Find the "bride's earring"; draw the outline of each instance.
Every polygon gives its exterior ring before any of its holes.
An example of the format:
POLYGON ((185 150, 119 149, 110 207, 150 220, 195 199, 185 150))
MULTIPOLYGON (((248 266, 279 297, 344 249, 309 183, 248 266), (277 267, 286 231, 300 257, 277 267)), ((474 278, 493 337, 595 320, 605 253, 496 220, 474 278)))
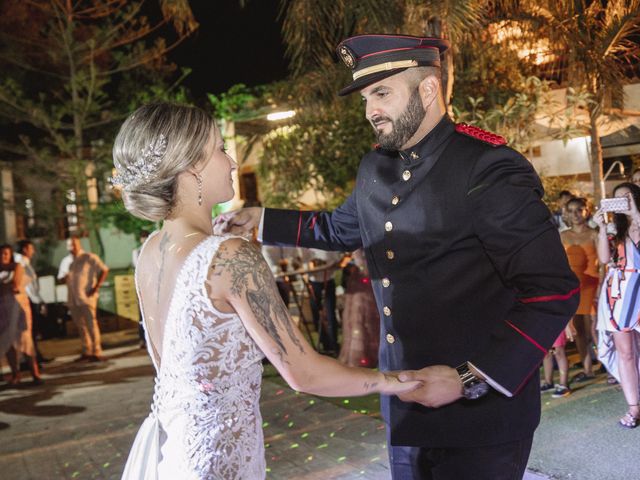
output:
POLYGON ((193 174, 196 178, 197 183, 198 187, 198 205, 202 206, 202 185, 203 181, 201 175, 199 174, 193 174))

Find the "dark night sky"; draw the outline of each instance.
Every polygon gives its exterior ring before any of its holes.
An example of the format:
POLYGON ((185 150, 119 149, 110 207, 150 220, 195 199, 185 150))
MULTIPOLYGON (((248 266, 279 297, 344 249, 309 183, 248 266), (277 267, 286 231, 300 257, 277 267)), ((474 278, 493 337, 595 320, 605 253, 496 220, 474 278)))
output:
POLYGON ((244 8, 240 8, 240 0, 192 0, 190 4, 196 19, 200 25, 197 31, 170 55, 170 59, 178 65, 192 68, 192 72, 184 83, 196 98, 208 92, 218 94, 227 90, 234 84, 243 83, 250 86, 264 84, 285 78, 287 74, 287 62, 284 56, 284 47, 281 40, 281 22, 278 18, 280 0, 247 0, 244 8))

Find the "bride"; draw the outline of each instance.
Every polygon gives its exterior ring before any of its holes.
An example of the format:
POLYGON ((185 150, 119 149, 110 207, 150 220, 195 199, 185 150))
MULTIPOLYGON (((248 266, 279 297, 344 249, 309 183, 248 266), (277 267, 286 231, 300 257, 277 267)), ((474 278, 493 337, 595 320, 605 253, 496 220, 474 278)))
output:
POLYGON ((212 117, 195 107, 163 103, 142 106, 124 122, 114 143, 113 154, 116 171, 112 182, 121 189, 126 210, 140 218, 163 222, 160 230, 151 235, 142 248, 136 268, 136 282, 147 339, 147 345, 157 373, 151 411, 138 432, 124 470, 123 479, 260 479, 266 477, 262 427, 259 403, 263 356, 268 358, 291 387, 299 391, 326 396, 363 395, 371 393, 396 394, 415 389, 417 382, 400 383, 395 375, 359 368, 350 368, 315 352, 297 329, 279 295, 269 267, 256 246, 241 238, 212 236, 211 207, 234 197, 231 174, 237 166, 225 151, 223 139, 212 117))

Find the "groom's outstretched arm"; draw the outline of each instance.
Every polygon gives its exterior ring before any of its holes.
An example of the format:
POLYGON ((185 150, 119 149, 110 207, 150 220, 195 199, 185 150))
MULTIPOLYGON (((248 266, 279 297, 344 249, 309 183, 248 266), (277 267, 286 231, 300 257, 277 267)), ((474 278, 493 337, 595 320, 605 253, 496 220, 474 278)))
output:
POLYGON ((246 234, 259 226, 259 239, 269 245, 297 246, 337 251, 354 251, 362 246, 355 193, 352 193, 343 204, 331 212, 323 211, 302 211, 296 210, 249 208, 223 214, 214 220, 214 232, 218 234, 225 233, 246 234))

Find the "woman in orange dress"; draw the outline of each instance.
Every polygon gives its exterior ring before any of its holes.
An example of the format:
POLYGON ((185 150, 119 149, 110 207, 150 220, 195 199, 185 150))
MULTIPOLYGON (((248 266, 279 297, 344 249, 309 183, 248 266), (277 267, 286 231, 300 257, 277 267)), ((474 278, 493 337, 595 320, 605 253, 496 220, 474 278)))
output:
POLYGON ((594 378, 591 353, 592 337, 592 310, 598 287, 599 279, 597 251, 597 232, 588 226, 589 211, 586 199, 582 198, 574 198, 567 202, 565 209, 571 228, 561 233, 561 239, 566 251, 570 267, 580 281, 580 302, 576 313, 571 322, 575 331, 575 341, 583 367, 583 371, 574 377, 571 381, 582 382, 594 378))

